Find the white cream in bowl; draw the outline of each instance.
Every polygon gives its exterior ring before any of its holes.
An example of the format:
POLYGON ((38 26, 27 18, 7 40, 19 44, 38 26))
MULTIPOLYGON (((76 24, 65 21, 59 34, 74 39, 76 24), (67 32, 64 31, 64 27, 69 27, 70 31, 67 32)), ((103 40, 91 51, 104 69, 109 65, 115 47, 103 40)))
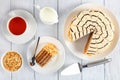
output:
POLYGON ((41 9, 39 15, 42 22, 46 24, 53 24, 58 22, 58 14, 57 13, 53 8, 49 7, 45 7, 41 9))

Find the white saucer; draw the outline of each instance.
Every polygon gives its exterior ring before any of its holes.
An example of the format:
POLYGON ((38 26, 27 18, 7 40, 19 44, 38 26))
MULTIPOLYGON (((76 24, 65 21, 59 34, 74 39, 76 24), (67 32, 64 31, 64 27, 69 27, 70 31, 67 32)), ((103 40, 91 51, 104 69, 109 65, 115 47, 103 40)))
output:
POLYGON ((45 44, 49 42, 55 44, 57 46, 58 50, 59 50, 57 55, 46 65, 42 68, 43 67, 40 67, 37 63, 33 66, 30 66, 30 62, 32 57, 33 56, 37 41, 38 40, 34 40, 30 45, 27 50, 27 60, 30 67, 35 71, 42 74, 47 74, 55 72, 61 68, 63 66, 65 58, 65 51, 63 46, 57 39, 50 37, 41 37, 40 40, 37 51, 36 56, 37 54, 42 48, 45 44))
POLYGON ((8 40, 13 43, 18 44, 22 44, 27 42, 32 39, 36 32, 37 26, 37 24, 34 18, 31 13, 28 12, 24 10, 14 10, 10 12, 9 12, 7 16, 4 18, 2 27, 1 31, 2 29, 3 34, 7 40, 8 40), (27 20, 27 29, 25 33, 23 34, 25 35, 18 35, 20 36, 12 35, 10 34, 7 28, 8 21, 12 18, 18 16, 20 16, 25 19, 26 22, 27 20))
POLYGON ((72 53, 74 55, 78 57, 79 58, 86 60, 95 60, 103 58, 109 54, 110 54, 110 53, 115 47, 118 41, 119 37, 119 28, 118 23, 115 17, 110 11, 103 7, 98 5, 92 4, 86 3, 88 4, 84 4, 77 7, 72 11, 71 12, 68 16, 65 23, 64 30, 64 40, 67 46, 72 53), (95 9, 105 12, 109 17, 109 19, 110 17, 112 21, 115 26, 115 29, 114 38, 109 48, 104 51, 100 52, 97 54, 93 56, 87 56, 87 55, 83 53, 82 49, 84 48, 85 39, 79 39, 78 41, 74 42, 73 43, 68 40, 67 33, 66 33, 68 29, 68 27, 71 22, 73 18, 73 16, 77 15, 81 10, 85 10, 87 9, 95 9))

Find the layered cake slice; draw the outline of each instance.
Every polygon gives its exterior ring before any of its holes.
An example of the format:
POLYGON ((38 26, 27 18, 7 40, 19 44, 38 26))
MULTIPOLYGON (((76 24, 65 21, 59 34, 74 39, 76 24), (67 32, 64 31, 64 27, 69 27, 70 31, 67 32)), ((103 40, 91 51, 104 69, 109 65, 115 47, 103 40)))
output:
POLYGON ((107 14, 101 11, 97 10, 91 10, 87 9, 89 10, 84 10, 80 11, 80 13, 74 17, 73 16, 73 21, 72 19, 70 26, 69 24, 68 35, 68 39, 72 42, 73 42, 89 34, 90 35, 87 42, 85 47, 84 49, 84 53, 87 54, 91 54, 91 55, 96 53, 100 51, 104 51, 108 48, 114 37, 114 26, 111 19, 107 16, 107 14), (90 47, 93 46, 95 47, 90 47))
POLYGON ((53 57, 58 53, 58 49, 57 48, 54 44, 50 43, 47 43, 37 55, 36 58, 36 62, 42 67, 44 67, 52 58, 53 57))

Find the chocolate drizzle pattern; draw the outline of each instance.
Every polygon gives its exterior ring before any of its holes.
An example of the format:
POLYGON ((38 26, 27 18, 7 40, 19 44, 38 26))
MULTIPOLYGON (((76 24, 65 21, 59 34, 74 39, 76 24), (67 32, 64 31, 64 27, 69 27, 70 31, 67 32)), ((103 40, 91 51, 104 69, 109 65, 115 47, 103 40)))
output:
POLYGON ((70 27, 70 30, 68 30, 68 36, 71 41, 75 41, 79 39, 80 38, 84 37, 85 35, 89 34, 93 33, 92 34, 89 44, 87 51, 88 54, 94 54, 101 50, 105 49, 109 46, 113 39, 114 35, 114 26, 111 20, 104 12, 97 10, 82 10, 82 12, 81 10, 77 16, 73 18, 73 22, 72 20, 71 23, 69 27, 70 27))

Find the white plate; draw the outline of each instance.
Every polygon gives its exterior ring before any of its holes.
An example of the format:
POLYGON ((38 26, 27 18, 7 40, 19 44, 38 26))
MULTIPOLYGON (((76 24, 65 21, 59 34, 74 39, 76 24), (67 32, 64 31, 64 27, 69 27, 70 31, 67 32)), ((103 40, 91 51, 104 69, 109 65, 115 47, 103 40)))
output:
POLYGON ((105 8, 104 7, 93 4, 84 4, 80 6, 79 6, 72 11, 68 17, 65 23, 64 32, 64 40, 67 46, 72 53, 74 55, 78 57, 79 58, 86 60, 95 60, 103 58, 107 55, 113 50, 117 43, 119 38, 119 28, 118 23, 115 17, 110 11, 105 8), (86 39, 84 38, 85 39, 81 39, 73 43, 72 43, 69 41, 66 33, 68 29, 68 26, 73 18, 73 16, 77 15, 81 10, 85 10, 83 9, 96 9, 104 12, 110 17, 113 22, 113 23, 115 26, 115 31, 114 38, 111 45, 108 49, 101 53, 97 54, 93 56, 88 56, 82 53, 84 52, 82 51, 84 47, 84 44, 86 39))
POLYGON ((14 10, 8 13, 8 14, 3 21, 2 29, 1 29, 3 33, 3 34, 7 40, 8 40, 13 43, 18 44, 22 44, 27 42, 32 39, 36 32, 37 26, 37 24, 33 16, 31 16, 33 15, 28 12, 24 10, 14 10), (25 32, 23 32, 25 33, 18 36, 10 34, 10 33, 7 28, 8 23, 11 18, 13 18, 14 17, 23 17, 21 18, 25 19, 26 23, 27 23, 27 27, 25 32))
POLYGON ((44 45, 49 42, 55 44, 57 46, 58 50, 59 50, 57 55, 44 67, 43 68, 38 65, 37 62, 34 66, 30 66, 30 62, 32 57, 34 53, 34 50, 36 46, 37 40, 34 40, 30 45, 28 48, 27 53, 27 58, 29 66, 35 71, 42 74, 47 74, 55 72, 61 68, 64 63, 65 57, 65 51, 63 46, 57 39, 50 37, 41 37, 40 40, 37 51, 37 53, 41 50, 44 45))

